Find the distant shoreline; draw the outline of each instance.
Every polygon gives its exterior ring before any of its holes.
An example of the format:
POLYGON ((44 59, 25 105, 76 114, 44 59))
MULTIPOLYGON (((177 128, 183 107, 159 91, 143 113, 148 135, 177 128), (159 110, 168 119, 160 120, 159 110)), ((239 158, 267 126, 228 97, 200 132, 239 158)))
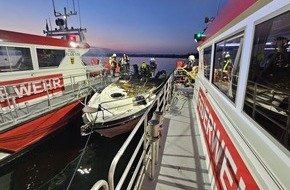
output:
POLYGON ((118 57, 122 57, 124 53, 128 55, 130 57, 145 57, 164 58, 179 58, 183 59, 183 58, 187 59, 189 55, 194 55, 197 60, 198 58, 198 53, 188 52, 190 53, 184 54, 178 54, 170 53, 172 54, 167 54, 155 53, 157 54, 151 53, 135 53, 121 52, 121 50, 114 50, 106 48, 91 47, 89 51, 84 55, 87 56, 94 57, 92 56, 101 57, 110 57, 114 52, 117 56, 118 57))
MULTIPOLYGON (((191 54, 180 55, 172 54, 126 54, 130 57, 146 57, 163 58, 186 58, 184 59, 188 58, 189 55, 193 55, 191 54)), ((84 55, 86 56, 95 57, 93 56, 102 57, 109 57, 113 54, 111 53, 103 53, 101 54, 88 52, 84 55)), ((122 57, 123 55, 123 53, 116 53, 117 57, 122 57)), ((198 60, 198 54, 196 53, 194 54, 193 54, 198 60)))

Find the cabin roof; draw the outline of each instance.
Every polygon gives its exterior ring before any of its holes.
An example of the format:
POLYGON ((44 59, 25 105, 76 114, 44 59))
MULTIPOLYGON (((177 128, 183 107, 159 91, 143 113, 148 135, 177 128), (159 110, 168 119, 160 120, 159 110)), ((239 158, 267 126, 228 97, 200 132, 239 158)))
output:
MULTIPOLYGON (((206 41, 215 35, 221 33, 227 29, 228 27, 232 26, 237 23, 246 16, 253 13, 254 12, 258 9, 272 1, 273 0, 248 0, 244 1, 236 0, 229 0, 229 1, 216 17, 209 25, 205 32, 206 36, 205 42, 206 41)), ((200 45, 204 42, 202 42, 198 45, 200 45)))
MULTIPOLYGON (((50 37, 23 33, 11 31, 4 30, 0 30, 0 42, 8 42, 19 43, 32 44, 45 46, 51 46, 68 47, 72 47, 71 44, 71 42, 67 40, 50 37)), ((85 43, 82 42, 81 45, 78 46, 78 48, 88 48, 90 47, 89 44, 85 43)))

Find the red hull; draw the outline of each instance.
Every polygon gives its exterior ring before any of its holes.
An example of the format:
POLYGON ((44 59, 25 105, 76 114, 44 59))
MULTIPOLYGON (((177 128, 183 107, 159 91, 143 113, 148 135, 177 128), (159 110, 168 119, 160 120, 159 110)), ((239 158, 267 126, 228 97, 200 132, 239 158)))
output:
POLYGON ((28 146, 37 142, 58 129, 59 129, 71 121, 70 119, 76 115, 81 112, 81 105, 78 101, 55 111, 34 120, 19 126, 15 128, 0 134, 0 149, 8 151, 16 152, 21 150, 28 146))

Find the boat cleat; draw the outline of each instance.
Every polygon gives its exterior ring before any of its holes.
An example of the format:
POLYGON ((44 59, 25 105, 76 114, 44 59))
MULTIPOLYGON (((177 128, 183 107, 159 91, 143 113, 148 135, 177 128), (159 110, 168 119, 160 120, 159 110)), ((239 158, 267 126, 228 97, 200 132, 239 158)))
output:
POLYGON ((80 127, 80 130, 81 136, 86 136, 91 134, 92 132, 93 134, 93 131, 91 127, 91 124, 89 123, 87 123, 85 124, 80 127))

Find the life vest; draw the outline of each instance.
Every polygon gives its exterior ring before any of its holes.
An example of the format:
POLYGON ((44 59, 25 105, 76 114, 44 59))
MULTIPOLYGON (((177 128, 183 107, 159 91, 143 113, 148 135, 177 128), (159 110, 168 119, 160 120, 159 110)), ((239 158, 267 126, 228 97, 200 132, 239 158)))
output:
POLYGON ((226 60, 224 61, 223 70, 221 70, 225 73, 228 73, 228 71, 230 68, 231 64, 231 60, 226 60))
POLYGON ((149 67, 146 63, 142 63, 140 70, 141 76, 142 77, 147 77, 148 76, 150 72, 149 67))
POLYGON ((141 70, 147 70, 148 68, 146 63, 142 63, 141 68, 141 70))
POLYGON ((114 58, 112 57, 109 58, 109 62, 111 66, 112 67, 116 67, 116 62, 114 58))

